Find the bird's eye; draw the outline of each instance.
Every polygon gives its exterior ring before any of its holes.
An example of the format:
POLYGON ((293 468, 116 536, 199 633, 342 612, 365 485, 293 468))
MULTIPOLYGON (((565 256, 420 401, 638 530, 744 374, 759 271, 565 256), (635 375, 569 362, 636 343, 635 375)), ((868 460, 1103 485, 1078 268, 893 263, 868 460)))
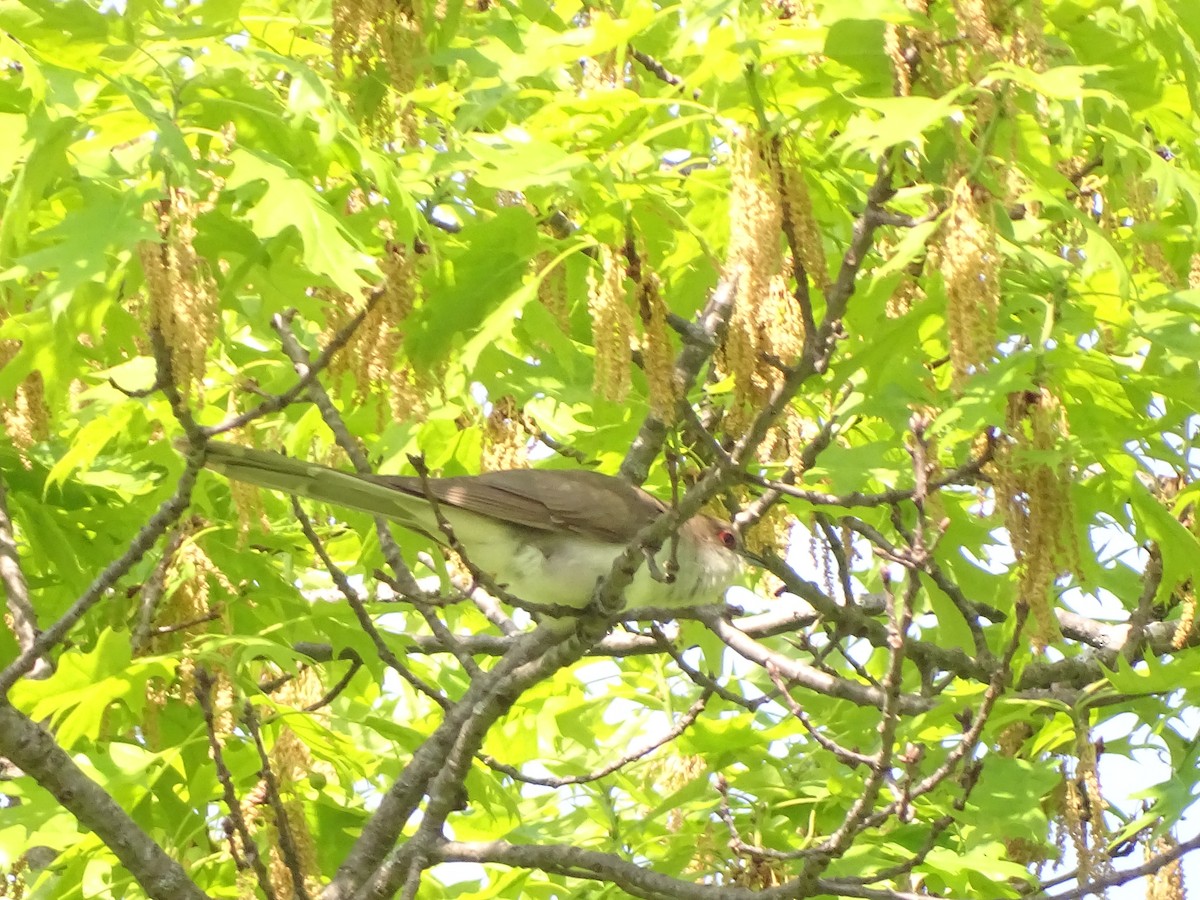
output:
POLYGON ((723 529, 718 532, 718 538, 720 541, 726 548, 731 550, 736 549, 737 541, 733 532, 727 529, 723 529))

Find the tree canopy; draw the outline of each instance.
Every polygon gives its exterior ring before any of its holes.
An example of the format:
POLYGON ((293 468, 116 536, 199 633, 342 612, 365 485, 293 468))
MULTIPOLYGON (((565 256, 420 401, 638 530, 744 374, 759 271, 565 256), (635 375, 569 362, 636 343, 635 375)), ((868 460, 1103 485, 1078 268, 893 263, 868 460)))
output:
POLYGON ((1200 8, 1187 0, 929 0, 706 2, 181 0, 0 2, 0 419, 0 576, 8 606, 0 645, 0 897, 543 897, 744 898, 1081 897, 1145 875, 1155 900, 1182 897, 1181 861, 1200 841, 1175 834, 1197 788, 1200 534, 1195 515, 1200 342, 1200 8), (475 592, 468 564, 425 538, 354 513, 250 489, 203 470, 206 443, 214 437, 362 472, 462 474, 523 466, 596 469, 644 485, 672 510, 632 545, 571 629, 537 627, 537 613, 475 592), (606 614, 644 555, 701 508, 727 519, 763 561, 721 605, 624 621, 606 614))

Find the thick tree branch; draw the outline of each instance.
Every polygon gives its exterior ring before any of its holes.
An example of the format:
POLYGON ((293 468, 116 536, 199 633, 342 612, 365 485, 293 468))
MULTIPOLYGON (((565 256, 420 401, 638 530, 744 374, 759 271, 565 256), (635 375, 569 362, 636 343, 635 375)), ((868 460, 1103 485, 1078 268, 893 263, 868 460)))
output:
MULTIPOLYGON (((813 883, 795 878, 777 886, 757 890, 729 885, 703 884, 674 878, 651 870, 612 854, 589 850, 567 844, 522 845, 501 841, 475 843, 444 841, 431 848, 431 861, 505 865, 516 868, 535 869, 558 875, 613 884, 633 896, 651 900, 789 900, 819 894, 837 896, 844 881, 836 879, 816 879, 813 883)), ((888 891, 848 885, 851 889, 845 896, 879 898, 890 900, 928 900, 917 893, 888 891)))
POLYGON ((472 843, 445 841, 430 849, 431 860, 438 862, 464 862, 500 864, 518 868, 535 869, 570 877, 610 883, 638 898, 689 900, 780 900, 796 897, 794 884, 760 891, 730 886, 705 885, 673 878, 623 859, 617 855, 589 850, 566 844, 519 845, 503 841, 472 843))
POLYGON ((1052 900, 1078 900, 1090 896, 1102 896, 1107 888, 1119 886, 1158 871, 1168 864, 1196 850, 1200 850, 1200 834, 1192 838, 1153 856, 1140 865, 1114 872, 1059 894, 1049 895, 1052 900))
POLYGON ((392 852, 359 895, 365 898, 388 898, 405 883, 415 884, 420 872, 432 863, 431 849, 443 839, 442 830, 446 819, 460 801, 463 781, 489 730, 500 717, 508 712, 523 692, 565 666, 579 659, 595 639, 594 631, 605 627, 595 616, 584 616, 574 632, 563 632, 561 623, 550 624, 538 630, 547 632, 546 644, 543 652, 497 677, 482 701, 472 706, 459 731, 442 766, 432 780, 427 791, 428 798, 417 833, 401 849, 392 852))
POLYGON ((188 878, 181 865, 169 857, 154 839, 139 827, 102 787, 82 772, 68 753, 59 746, 52 735, 4 700, 0 698, 0 756, 6 757, 49 792, 82 824, 93 831, 111 850, 150 897, 160 900, 205 900, 208 896, 188 878))
POLYGON ((503 680, 526 664, 538 659, 564 638, 560 627, 543 626, 535 632, 521 636, 492 669, 473 681, 463 696, 447 713, 443 721, 416 751, 400 775, 384 795, 376 811, 363 828, 356 842, 322 895, 323 900, 349 900, 373 874, 392 850, 398 837, 435 777, 445 770, 446 763, 478 707, 484 711, 494 710, 497 717, 504 711, 495 707, 493 693, 503 680))

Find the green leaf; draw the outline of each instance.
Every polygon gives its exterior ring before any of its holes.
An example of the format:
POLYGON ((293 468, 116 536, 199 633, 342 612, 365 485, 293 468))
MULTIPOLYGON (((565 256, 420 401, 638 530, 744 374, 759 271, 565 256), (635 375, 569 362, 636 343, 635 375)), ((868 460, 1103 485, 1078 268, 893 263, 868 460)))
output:
POLYGON ((174 662, 164 658, 144 657, 135 662, 131 659, 128 636, 106 629, 99 636, 93 650, 68 652, 61 657, 56 672, 44 681, 22 681, 12 692, 12 703, 36 720, 50 719, 55 727, 55 738, 63 748, 71 748, 84 739, 97 741, 109 705, 120 700, 135 716, 140 715, 146 701, 148 683, 153 679, 167 679, 173 676, 174 662))
POLYGON ((361 272, 374 268, 373 261, 359 250, 342 224, 318 193, 284 162, 265 153, 235 150, 230 154, 233 170, 226 183, 227 189, 243 193, 251 207, 246 219, 262 237, 271 237, 294 230, 303 244, 302 263, 315 275, 324 276, 339 289, 352 293, 365 283, 361 272))
POLYGON ((444 358, 456 341, 475 336, 481 327, 490 327, 489 337, 512 326, 513 317, 535 294, 523 284, 530 258, 537 247, 537 235, 532 217, 522 208, 505 208, 492 218, 470 226, 471 243, 447 257, 437 285, 439 303, 425 305, 408 323, 411 327, 405 345, 410 359, 419 369, 427 369, 444 358))

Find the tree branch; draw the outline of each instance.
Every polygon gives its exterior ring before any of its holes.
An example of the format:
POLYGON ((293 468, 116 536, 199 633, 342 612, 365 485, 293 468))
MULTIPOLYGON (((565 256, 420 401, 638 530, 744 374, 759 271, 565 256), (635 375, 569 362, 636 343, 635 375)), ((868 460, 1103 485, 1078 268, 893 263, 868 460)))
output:
POLYGON ((478 758, 491 768, 520 782, 552 788, 558 788, 597 781, 648 755, 682 735, 699 716, 704 709, 713 692, 706 688, 700 696, 666 733, 653 741, 624 755, 598 770, 583 775, 560 777, 538 777, 526 775, 516 767, 499 762, 489 755, 480 753, 478 758))
POLYGON ((4 700, 0 698, 0 752, 57 799, 81 824, 95 832, 149 895, 156 900, 208 900, 208 895, 191 881, 180 864, 168 856, 152 837, 144 832, 102 787, 81 771, 69 754, 59 746, 52 735, 4 700))
MULTIPOLYGON (((37 617, 31 601, 27 582, 23 573, 13 524, 8 510, 6 485, 0 476, 0 584, 4 588, 11 627, 21 652, 32 651, 40 634, 37 624, 37 617)), ((53 670, 52 661, 47 657, 39 655, 34 657, 28 673, 30 678, 39 679, 49 677, 53 670)))
POLYGON ((75 624, 97 603, 103 598, 109 589, 135 565, 158 539, 182 514, 188 506, 202 458, 202 452, 190 454, 173 496, 165 501, 132 540, 123 554, 107 566, 61 618, 39 635, 29 647, 21 652, 15 660, 0 673, 0 696, 5 696, 16 681, 31 670, 39 658, 61 641, 75 624))
MULTIPOLYGON (((686 341, 676 361, 674 372, 675 381, 679 388, 680 404, 687 404, 687 395, 696 381, 703 366, 719 345, 729 321, 735 297, 735 282, 723 278, 713 290, 705 307, 698 317, 692 340, 686 341)), ((660 453, 668 431, 667 424, 653 415, 648 414, 621 465, 619 475, 631 483, 640 485, 645 482, 653 461, 660 453)))
MULTIPOLYGON (((267 869, 257 844, 250 832, 234 783, 234 778, 225 761, 223 748, 217 730, 212 698, 214 684, 211 674, 201 666, 196 668, 194 694, 203 716, 209 747, 227 811, 227 827, 231 826, 241 842, 241 856, 244 862, 239 862, 239 868, 246 866, 252 870, 259 886, 267 900, 276 900, 276 895, 267 869)), ((237 858, 236 848, 232 854, 237 858)))
MULTIPOLYGON (((831 676, 804 663, 789 658, 762 645, 734 627, 728 619, 718 616, 710 616, 702 620, 726 645, 745 658, 766 668, 772 667, 783 677, 800 686, 835 698, 848 700, 858 705, 883 709, 888 703, 885 693, 879 689, 831 676)), ((905 695, 898 698, 899 710, 905 714, 912 714, 932 708, 931 700, 905 695)))
POLYGON ((264 745, 257 717, 252 704, 248 702, 244 706, 243 721, 255 745, 261 764, 260 774, 267 799, 274 815, 281 856, 290 873, 295 900, 309 900, 303 867, 279 789, 278 781, 272 768, 270 758, 264 745))
MULTIPOLYGON (((339 329, 318 355, 317 359, 309 363, 306 357, 304 370, 295 384, 281 394, 271 396, 250 410, 232 417, 217 425, 202 429, 208 438, 241 428, 259 418, 282 410, 300 398, 330 364, 335 354, 348 343, 367 316, 386 294, 385 288, 381 286, 372 291, 362 309, 339 329)), ((290 320, 291 313, 285 313, 284 318, 290 320)))
MULTIPOLYGON (((399 589, 424 619, 432 631, 450 650, 470 676, 478 675, 478 667, 470 656, 459 649, 455 638, 424 599, 425 595, 405 562, 384 518, 376 516, 374 520, 382 552, 399 584, 399 589)), ((313 381, 307 385, 307 393, 340 447, 344 450, 359 474, 371 474, 373 470, 359 443, 350 433, 328 394, 319 382, 313 381)), ((310 371, 310 362, 307 353, 296 338, 291 328, 291 316, 276 315, 272 320, 272 325, 280 336, 281 344, 297 371, 303 376, 310 371)))
POLYGON ((387 644, 371 618, 357 592, 346 575, 332 560, 315 530, 310 519, 304 511, 296 498, 291 497, 293 512, 301 526, 303 532, 349 606, 364 633, 370 638, 380 659, 391 668, 405 681, 418 691, 431 699, 445 710, 451 705, 449 699, 439 690, 422 679, 405 666, 387 644))
MULTIPOLYGON (((375 813, 364 826, 358 838, 332 880, 321 895, 324 900, 350 900, 376 871, 388 856, 401 832, 435 778, 447 770, 447 762, 479 708, 484 719, 504 712, 497 706, 494 692, 506 677, 545 655, 548 649, 564 639, 560 626, 546 625, 530 634, 522 635, 490 671, 473 680, 461 699, 448 710, 442 722, 415 752, 397 779, 383 796, 375 813)), ((392 858, 392 874, 399 872, 401 881, 408 871, 398 864, 403 860, 392 858)))

